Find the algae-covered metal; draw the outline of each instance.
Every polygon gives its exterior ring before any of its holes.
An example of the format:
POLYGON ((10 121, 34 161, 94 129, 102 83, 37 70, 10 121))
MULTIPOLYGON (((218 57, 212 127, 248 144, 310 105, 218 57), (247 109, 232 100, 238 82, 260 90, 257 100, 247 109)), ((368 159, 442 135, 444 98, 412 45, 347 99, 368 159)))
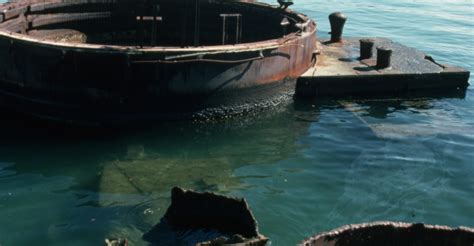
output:
POLYGON ((466 227, 452 228, 445 226, 437 226, 421 224, 413 224, 397 222, 375 222, 363 224, 345 226, 334 230, 330 232, 322 233, 307 239, 300 244, 300 246, 331 246, 335 245, 346 246, 379 245, 393 246, 400 245, 414 246, 419 245, 444 246, 461 246, 474 245, 474 229, 466 227))
POLYGON ((210 117, 245 112, 254 108, 265 107, 291 98, 297 78, 309 68, 314 61, 316 24, 306 16, 289 10, 260 3, 233 1, 187 0, 180 1, 160 0, 151 1, 139 0, 98 0, 94 1, 78 0, 23 0, 0 5, 0 102, 2 106, 44 117, 81 123, 125 122, 145 119, 187 117, 210 117), (232 18, 224 22, 220 14, 238 14, 242 17, 240 27, 232 18), (291 22, 289 26, 281 27, 280 22, 285 18, 291 22), (229 40, 241 41, 222 44, 223 34, 229 40))
POLYGON ((184 190, 175 186, 171 193, 171 204, 166 213, 159 223, 142 237, 153 245, 184 245, 207 246, 217 245, 240 246, 265 246, 269 239, 259 233, 257 222, 245 199, 232 198, 208 192, 201 193, 190 190, 184 190))

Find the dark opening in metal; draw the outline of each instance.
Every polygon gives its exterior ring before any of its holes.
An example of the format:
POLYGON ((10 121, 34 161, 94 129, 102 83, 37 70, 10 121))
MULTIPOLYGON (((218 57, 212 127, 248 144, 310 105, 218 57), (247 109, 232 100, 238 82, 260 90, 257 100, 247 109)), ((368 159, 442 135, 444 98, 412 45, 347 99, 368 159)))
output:
POLYGON ((176 47, 203 46, 246 43, 262 41, 280 38, 289 32, 299 31, 294 20, 283 12, 277 11, 254 4, 238 3, 230 1, 215 1, 193 0, 175 1, 165 0, 143 1, 92 1, 79 0, 69 2, 35 3, 31 5, 20 15, 0 23, 0 28, 27 35, 44 40, 79 43, 115 45, 147 47, 162 46, 176 47))

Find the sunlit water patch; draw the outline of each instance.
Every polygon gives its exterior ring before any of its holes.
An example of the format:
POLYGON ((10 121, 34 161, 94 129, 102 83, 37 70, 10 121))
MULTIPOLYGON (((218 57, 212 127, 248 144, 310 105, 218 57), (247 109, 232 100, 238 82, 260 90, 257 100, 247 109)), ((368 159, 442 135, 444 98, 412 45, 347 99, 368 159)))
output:
MULTIPOLYGON (((314 233, 347 224, 379 220, 398 220, 438 224, 474 226, 474 178, 474 93, 470 87, 464 96, 440 95, 409 99, 314 101, 296 103, 259 116, 210 125, 198 125, 176 122, 143 128, 95 131, 71 131, 37 122, 30 122, 11 114, 3 114, 0 123, 0 245, 101 245, 105 238, 127 238, 135 245, 147 244, 140 238, 157 223, 169 205, 170 189, 176 185, 201 191, 211 191, 233 196, 246 197, 259 222, 261 233, 270 237, 273 245, 291 245, 314 233)), ((372 0, 352 1, 344 0, 318 1, 300 0, 293 7, 319 21, 319 37, 327 38, 329 29, 327 15, 334 11, 344 11, 349 17, 344 35, 387 37, 429 53, 437 60, 474 70, 474 4, 468 0, 446 1, 378 1, 372 0)))

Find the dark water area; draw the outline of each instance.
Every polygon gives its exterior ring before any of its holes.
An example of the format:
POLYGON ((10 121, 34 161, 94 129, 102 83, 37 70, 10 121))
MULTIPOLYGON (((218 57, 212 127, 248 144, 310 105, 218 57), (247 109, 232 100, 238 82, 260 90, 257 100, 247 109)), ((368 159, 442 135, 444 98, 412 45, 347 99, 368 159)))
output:
MULTIPOLYGON (((271 238, 272 245, 293 245, 312 234, 348 224, 380 220, 390 220, 459 226, 474 226, 474 90, 470 87, 458 93, 429 93, 410 98, 363 99, 352 100, 298 101, 255 116, 208 124, 195 124, 187 122, 170 122, 145 126, 114 129, 70 128, 28 118, 3 111, 0 118, 0 245, 102 245, 105 238, 129 238, 134 245, 147 245, 140 237, 157 223, 169 205, 170 189, 174 186, 246 198, 259 222, 261 233, 271 238)), ((424 51, 442 63, 449 63, 474 71, 474 4, 471 0, 436 1, 432 0, 410 1, 341 0, 323 1, 297 0, 294 8, 307 14, 319 22, 319 36, 327 38, 329 29, 327 17, 333 11, 342 10, 350 17, 344 35, 386 37, 424 51)))

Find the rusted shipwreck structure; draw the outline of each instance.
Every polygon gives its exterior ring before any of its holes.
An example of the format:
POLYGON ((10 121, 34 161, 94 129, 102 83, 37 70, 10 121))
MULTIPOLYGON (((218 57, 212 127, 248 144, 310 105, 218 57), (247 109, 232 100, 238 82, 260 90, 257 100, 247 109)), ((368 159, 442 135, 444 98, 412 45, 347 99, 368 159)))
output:
POLYGON ((389 246, 396 246, 400 245, 413 246, 423 245, 440 246, 461 246, 474 244, 474 229, 467 227, 451 228, 446 226, 428 225, 419 223, 415 224, 397 222, 384 221, 380 222, 376 222, 344 226, 329 232, 322 233, 309 238, 300 243, 299 246, 331 246, 335 245, 346 246, 384 245, 389 246))
POLYGON ((212 193, 200 193, 190 190, 184 190, 175 186, 171 193, 171 204, 161 221, 153 228, 143 236, 143 239, 153 245, 182 245, 205 246, 221 245, 256 246, 265 246, 269 239, 259 233, 257 222, 245 199, 230 198, 212 193))
POLYGON ((296 79, 314 63, 316 44, 316 24, 306 16, 283 7, 272 6, 249 1, 214 0, 20 0, 0 5, 0 104, 15 110, 50 119, 83 123, 123 122, 150 119, 193 117, 212 117, 220 115, 245 112, 253 108, 261 108, 290 99, 294 91, 296 79))
MULTIPOLYGON (((144 240, 154 245, 189 245, 198 246, 217 245, 254 246, 267 245, 269 239, 259 233, 257 222, 245 199, 232 198, 208 192, 201 193, 176 187, 171 190, 171 205, 159 223, 143 236, 144 240)), ((400 245, 413 246, 425 245, 442 246, 461 246, 474 245, 474 228, 465 227, 453 228, 445 226, 385 221, 348 225, 327 232, 323 232, 304 240, 298 246, 354 246, 379 245, 396 246, 400 245)))

